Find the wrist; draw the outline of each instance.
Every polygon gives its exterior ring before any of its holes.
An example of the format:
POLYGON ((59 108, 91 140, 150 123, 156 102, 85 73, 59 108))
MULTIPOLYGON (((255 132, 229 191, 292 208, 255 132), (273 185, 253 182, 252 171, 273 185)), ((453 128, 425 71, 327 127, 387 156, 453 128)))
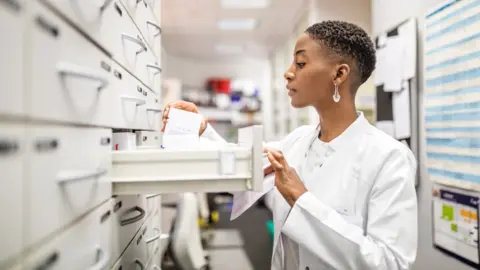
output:
POLYGON ((293 190, 291 195, 290 197, 291 204, 292 208, 293 206, 296 202, 302 195, 308 191, 306 188, 301 188, 303 189, 293 190))

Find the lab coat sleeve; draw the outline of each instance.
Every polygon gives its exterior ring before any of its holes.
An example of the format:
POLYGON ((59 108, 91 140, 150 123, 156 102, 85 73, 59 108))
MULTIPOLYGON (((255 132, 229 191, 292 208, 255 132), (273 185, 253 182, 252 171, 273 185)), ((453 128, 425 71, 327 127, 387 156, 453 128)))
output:
POLYGON ((289 237, 312 254, 336 269, 403 270, 410 269, 416 257, 417 247, 417 202, 414 184, 417 164, 411 152, 405 153, 398 151, 389 156, 377 175, 371 190, 368 205, 368 220, 365 233, 359 224, 350 223, 335 210, 324 204, 311 193, 307 192, 300 196, 291 210, 282 230, 289 237))

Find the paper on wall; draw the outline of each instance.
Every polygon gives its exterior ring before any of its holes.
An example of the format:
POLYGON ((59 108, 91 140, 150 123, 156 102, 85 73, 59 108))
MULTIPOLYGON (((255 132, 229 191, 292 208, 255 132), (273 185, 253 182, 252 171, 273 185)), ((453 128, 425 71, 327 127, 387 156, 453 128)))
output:
POLYGON ((376 65, 374 73, 374 82, 375 86, 381 85, 384 84, 385 78, 385 73, 387 69, 385 68, 386 60, 386 49, 382 48, 376 50, 376 65))
POLYGON ((389 135, 393 137, 395 136, 394 122, 392 121, 377 121, 375 125, 376 125, 376 127, 389 135))
POLYGON ((398 30, 400 36, 404 39, 405 45, 405 50, 403 70, 403 75, 404 79, 410 79, 415 77, 417 64, 417 35, 416 22, 415 18, 411 18, 409 21, 401 25, 398 30))
POLYGON ((162 144, 165 148, 186 149, 198 148, 200 145, 200 141, 198 133, 201 125, 202 120, 202 116, 199 114, 171 108, 168 115, 168 121, 163 135, 162 144))
POLYGON ((404 77, 405 51, 405 43, 404 39, 400 36, 396 36, 394 37, 388 37, 386 46, 384 49, 385 54, 381 60, 386 62, 380 66, 386 70, 382 71, 384 85, 384 91, 389 92, 396 92, 401 90, 404 77))
MULTIPOLYGON (((256 202, 263 196, 274 188, 275 184, 275 174, 273 173, 265 177, 264 178, 263 185, 263 189, 261 192, 249 191, 232 193, 234 194, 232 210, 230 219, 233 220, 237 218, 252 206, 256 202)), ((265 168, 271 165, 270 164, 266 164, 264 167, 265 168)))
POLYGON ((411 124, 410 101, 410 92, 408 80, 403 83, 403 88, 401 91, 395 92, 393 94, 392 102, 392 106, 394 125, 395 139, 402 139, 411 137, 411 124))

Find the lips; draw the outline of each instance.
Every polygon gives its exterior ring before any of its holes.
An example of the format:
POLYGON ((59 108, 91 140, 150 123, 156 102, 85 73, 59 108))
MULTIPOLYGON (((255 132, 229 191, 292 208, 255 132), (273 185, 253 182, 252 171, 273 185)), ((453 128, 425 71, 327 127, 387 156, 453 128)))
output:
POLYGON ((292 96, 296 94, 297 92, 297 90, 293 89, 289 89, 288 94, 290 96, 292 96))

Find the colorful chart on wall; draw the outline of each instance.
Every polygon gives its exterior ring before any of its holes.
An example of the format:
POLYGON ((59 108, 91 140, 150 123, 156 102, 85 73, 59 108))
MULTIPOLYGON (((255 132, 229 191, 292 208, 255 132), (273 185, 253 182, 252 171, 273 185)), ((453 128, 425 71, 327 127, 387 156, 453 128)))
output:
POLYGON ((425 70, 424 106, 427 159, 426 164, 429 176, 432 181, 446 185, 458 187, 469 190, 480 191, 480 0, 459 0, 445 3, 426 15, 425 22, 425 50, 424 54, 425 70))
POLYGON ((479 214, 479 197, 474 195, 450 188, 437 187, 434 189, 433 210, 433 239, 435 247, 455 257, 476 268, 480 267, 480 262, 478 244, 479 222, 478 218, 479 214))

